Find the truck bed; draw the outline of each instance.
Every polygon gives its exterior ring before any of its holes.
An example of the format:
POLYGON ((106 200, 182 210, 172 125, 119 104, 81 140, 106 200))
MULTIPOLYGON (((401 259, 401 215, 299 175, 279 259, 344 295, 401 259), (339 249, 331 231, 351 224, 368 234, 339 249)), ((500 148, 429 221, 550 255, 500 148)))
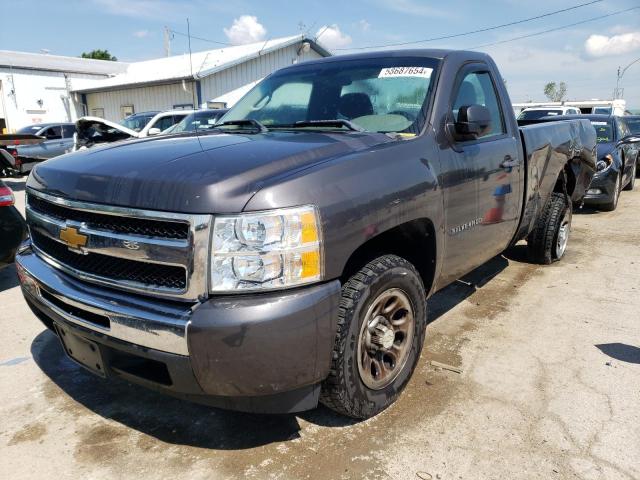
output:
POLYGON ((573 202, 580 202, 588 188, 592 176, 596 169, 596 134, 589 120, 567 120, 563 121, 533 121, 519 128, 524 151, 526 165, 525 172, 524 205, 522 219, 515 240, 523 239, 530 232, 539 213, 554 190, 559 171, 565 170, 568 180, 568 192, 573 202), (570 171, 564 167, 570 159, 570 171))

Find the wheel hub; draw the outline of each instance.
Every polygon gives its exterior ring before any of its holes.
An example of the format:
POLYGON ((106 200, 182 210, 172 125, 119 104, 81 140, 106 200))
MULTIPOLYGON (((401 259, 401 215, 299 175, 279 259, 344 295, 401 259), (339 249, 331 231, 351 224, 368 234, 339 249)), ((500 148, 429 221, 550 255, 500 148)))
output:
POLYGON ((414 311, 413 306, 406 293, 399 288, 391 288, 379 294, 371 303, 366 313, 362 323, 358 340, 357 357, 358 372, 364 384, 370 389, 377 390, 384 388, 394 381, 405 365, 412 347, 415 326, 414 311))
POLYGON ((388 350, 393 346, 395 335, 393 329, 383 323, 385 317, 376 317, 372 323, 375 322, 373 327, 369 326, 370 339, 369 346, 374 349, 381 349, 388 350))

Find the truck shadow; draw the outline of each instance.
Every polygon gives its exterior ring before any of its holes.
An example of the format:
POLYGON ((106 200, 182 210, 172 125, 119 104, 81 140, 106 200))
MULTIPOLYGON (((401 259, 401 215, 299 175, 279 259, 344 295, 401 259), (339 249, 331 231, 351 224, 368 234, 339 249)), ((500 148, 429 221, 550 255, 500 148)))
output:
POLYGON ((301 428, 295 415, 256 415, 225 411, 177 399, 119 380, 104 380, 84 370, 66 356, 56 336, 50 330, 44 330, 32 341, 31 354, 37 365, 55 385, 48 384, 45 388, 45 395, 50 402, 57 405, 60 411, 68 412, 71 416, 81 415, 85 408, 104 418, 112 420, 166 443, 221 450, 240 450, 298 438, 301 428))
MULTIPOLYGON (((322 406, 314 410, 294 415, 261 415, 226 411, 173 398, 121 380, 104 380, 88 372, 67 357, 54 333, 46 329, 33 340, 30 351, 35 362, 54 384, 47 383, 44 388, 45 397, 60 410, 68 412, 74 416, 86 413, 85 408, 106 419, 110 419, 166 443, 222 450, 240 450, 300 438, 301 427, 299 419, 322 427, 343 427, 358 424, 358 420, 343 417, 322 406)), ((509 265, 508 260, 502 256, 497 256, 463 278, 463 282, 456 282, 429 298, 429 322, 435 321, 487 283, 509 265)))

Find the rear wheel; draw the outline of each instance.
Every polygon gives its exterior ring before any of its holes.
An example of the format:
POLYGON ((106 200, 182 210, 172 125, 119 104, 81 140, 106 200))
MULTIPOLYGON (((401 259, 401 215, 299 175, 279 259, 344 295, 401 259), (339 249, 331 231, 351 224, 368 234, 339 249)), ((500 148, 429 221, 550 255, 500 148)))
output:
POLYGON ((321 402, 339 413, 356 418, 369 418, 382 411, 394 402, 409 380, 419 358, 422 347, 426 322, 426 293, 420 277, 414 266, 404 259, 393 255, 385 255, 370 262, 350 278, 344 285, 339 309, 338 326, 332 358, 331 373, 322 385, 321 402))
POLYGON ((528 238, 528 250, 530 259, 537 263, 546 264, 550 264, 560 259, 564 256, 569 239, 571 227, 572 215, 572 210, 570 202, 568 202, 566 196, 562 193, 554 192, 551 197, 535 226, 528 238))

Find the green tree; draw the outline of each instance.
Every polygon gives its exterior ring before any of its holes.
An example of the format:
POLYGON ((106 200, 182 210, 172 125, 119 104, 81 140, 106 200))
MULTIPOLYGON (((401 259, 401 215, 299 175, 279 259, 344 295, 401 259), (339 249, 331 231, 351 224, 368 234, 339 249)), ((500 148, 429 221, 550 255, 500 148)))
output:
POLYGON ((89 52, 84 52, 81 54, 81 58, 85 58, 102 60, 117 61, 116 57, 110 54, 108 50, 95 49, 89 52))
POLYGON ((564 98, 566 94, 567 90, 567 86, 564 81, 557 84, 554 82, 550 82, 545 85, 544 89, 544 93, 550 101, 555 102, 561 102, 564 98))

